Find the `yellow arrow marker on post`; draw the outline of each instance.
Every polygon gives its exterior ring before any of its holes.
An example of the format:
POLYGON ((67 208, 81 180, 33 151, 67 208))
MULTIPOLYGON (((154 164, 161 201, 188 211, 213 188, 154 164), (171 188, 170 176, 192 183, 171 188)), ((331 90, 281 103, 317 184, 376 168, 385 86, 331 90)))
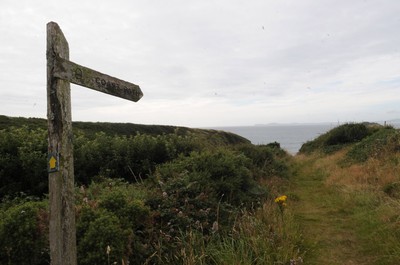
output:
POLYGON ((54 172, 58 171, 58 162, 56 158, 53 154, 50 154, 48 161, 48 171, 50 172, 54 172))

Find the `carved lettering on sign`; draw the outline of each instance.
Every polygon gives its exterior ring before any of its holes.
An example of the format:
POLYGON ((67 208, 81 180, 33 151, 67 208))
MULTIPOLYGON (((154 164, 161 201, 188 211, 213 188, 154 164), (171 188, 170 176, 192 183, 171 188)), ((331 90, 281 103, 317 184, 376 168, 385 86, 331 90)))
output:
POLYGON ((140 97, 141 95, 137 90, 133 90, 127 87, 114 82, 97 77, 94 79, 96 84, 100 87, 104 88, 111 91, 112 90, 120 90, 124 91, 125 94, 129 94, 134 95, 137 97, 140 97))
POLYGON ((83 74, 82 69, 78 68, 75 68, 74 74, 76 79, 81 80, 83 78, 83 74))
POLYGON ((138 101, 143 95, 143 94, 139 86, 119 79, 96 71, 61 58, 56 58, 56 62, 55 67, 54 76, 68 81, 75 84, 80 85, 105 93, 126 99, 134 101, 138 101))

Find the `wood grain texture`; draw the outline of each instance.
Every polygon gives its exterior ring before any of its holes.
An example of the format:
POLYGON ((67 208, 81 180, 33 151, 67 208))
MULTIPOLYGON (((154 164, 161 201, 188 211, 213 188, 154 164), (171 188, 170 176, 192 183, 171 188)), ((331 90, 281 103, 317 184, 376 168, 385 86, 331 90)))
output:
POLYGON ((91 69, 80 65, 62 58, 58 56, 55 61, 54 76, 78 85, 79 85, 93 89, 97 91, 136 102, 143 96, 143 94, 139 86, 91 69))
POLYGON ((54 73, 56 58, 69 59, 69 51, 68 44, 59 26, 53 22, 47 23, 47 49, 46 53, 47 61, 47 102, 48 130, 48 148, 49 154, 57 154, 59 166, 58 171, 49 173, 49 189, 50 217, 49 230, 50 256, 52 265, 77 265, 76 244, 75 210, 74 203, 74 177, 72 132, 71 109, 70 86, 69 82, 55 77, 54 73))

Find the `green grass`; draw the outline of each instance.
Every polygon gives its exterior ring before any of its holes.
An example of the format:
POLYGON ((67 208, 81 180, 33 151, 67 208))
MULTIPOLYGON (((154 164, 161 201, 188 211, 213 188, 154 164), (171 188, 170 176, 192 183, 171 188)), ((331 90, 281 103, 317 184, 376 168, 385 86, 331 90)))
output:
MULTIPOLYGON (((347 228, 352 226, 349 214, 350 209, 345 202, 334 189, 326 187, 323 180, 328 175, 319 169, 305 173, 301 167, 294 179, 293 178, 292 190, 299 198, 295 208, 296 216, 299 223, 303 230, 303 234, 305 242, 308 247, 308 254, 305 258, 305 264, 347 264, 343 262, 350 261, 359 262, 357 255, 359 251, 356 247, 358 245, 354 234, 352 230, 347 228)), ((311 169, 307 167, 307 172, 311 169)))
POLYGON ((290 191, 298 199, 294 208, 294 214, 302 230, 307 252, 305 259, 305 264, 394 264, 400 260, 400 252, 399 201, 391 199, 375 187, 360 187, 341 183, 333 184, 328 181, 332 174, 335 174, 333 164, 340 163, 343 154, 333 158, 329 156, 315 156, 297 157, 297 161, 295 174, 291 177, 290 191))

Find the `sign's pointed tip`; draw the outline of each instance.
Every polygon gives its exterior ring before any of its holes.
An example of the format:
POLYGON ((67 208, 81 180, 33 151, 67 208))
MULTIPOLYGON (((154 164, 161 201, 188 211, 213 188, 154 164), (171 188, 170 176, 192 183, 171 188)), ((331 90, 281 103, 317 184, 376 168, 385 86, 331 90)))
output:
POLYGON ((51 25, 57 25, 58 27, 58 24, 57 23, 53 21, 49 21, 47 24, 48 26, 51 25))

